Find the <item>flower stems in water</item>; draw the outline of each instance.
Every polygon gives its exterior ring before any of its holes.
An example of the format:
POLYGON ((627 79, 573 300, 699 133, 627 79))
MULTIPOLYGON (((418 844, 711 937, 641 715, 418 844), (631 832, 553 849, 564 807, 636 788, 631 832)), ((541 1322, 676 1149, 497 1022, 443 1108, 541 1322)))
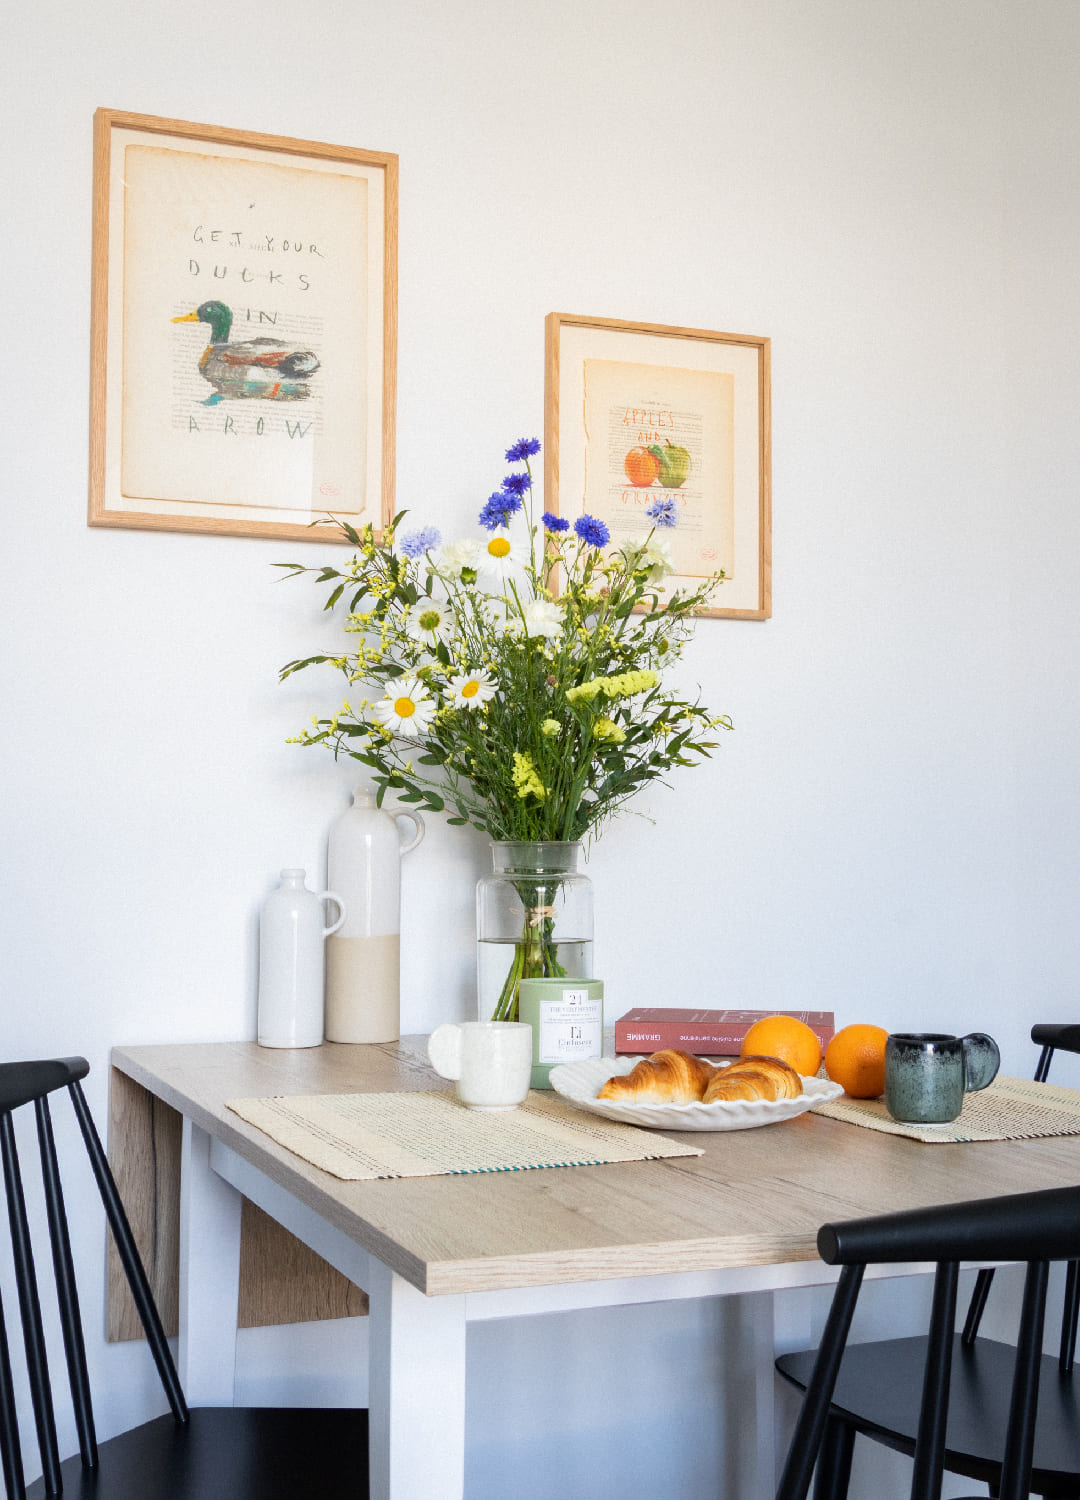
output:
POLYGON ((550 908, 532 909, 527 908, 522 939, 514 944, 514 951, 509 970, 504 981, 490 1019, 494 1021, 517 1021, 519 1014, 519 985, 523 978, 557 978, 566 977, 566 967, 559 961, 556 942, 552 940, 554 925, 552 916, 545 914, 550 908))

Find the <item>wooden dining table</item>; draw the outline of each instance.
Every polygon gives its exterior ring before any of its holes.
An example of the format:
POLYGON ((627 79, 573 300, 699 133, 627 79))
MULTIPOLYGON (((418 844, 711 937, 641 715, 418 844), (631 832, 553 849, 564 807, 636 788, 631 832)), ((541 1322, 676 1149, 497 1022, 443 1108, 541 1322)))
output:
MULTIPOLYGON (((361 1181, 341 1181, 293 1154, 225 1107, 236 1098, 445 1089, 426 1061, 426 1037, 407 1037, 394 1044, 278 1050, 243 1041, 114 1048, 109 1150, 125 1194, 134 1194, 158 1250, 171 1216, 163 1199, 178 1191, 180 1367, 189 1398, 195 1404, 230 1404, 241 1273, 243 1203, 252 1203, 370 1299, 370 1492, 374 1500, 463 1500, 465 1465, 466 1326, 478 1320, 688 1298, 717 1297, 827 1283, 835 1274, 816 1257, 816 1230, 828 1221, 1080 1182, 1080 1137, 933 1146, 807 1113, 767 1128, 671 1135, 704 1150, 700 1156, 589 1166, 361 1181), (168 1154, 150 1141, 165 1119, 176 1121, 178 1183, 169 1184, 168 1154)), ((758 1379, 759 1437, 740 1484, 740 1500, 772 1494, 771 1384, 758 1379)), ((771 1324, 758 1361, 771 1372, 771 1324)), ((889 1275, 924 1271, 889 1267, 889 1275)))

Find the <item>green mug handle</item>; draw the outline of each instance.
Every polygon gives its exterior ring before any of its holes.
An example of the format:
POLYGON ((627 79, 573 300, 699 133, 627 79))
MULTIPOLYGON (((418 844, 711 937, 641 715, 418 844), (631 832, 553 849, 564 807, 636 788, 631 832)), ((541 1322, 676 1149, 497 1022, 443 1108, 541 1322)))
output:
POLYGON ((1000 1051, 993 1038, 983 1033, 972 1033, 962 1037, 965 1092, 985 1089, 996 1078, 1000 1065, 1000 1051))

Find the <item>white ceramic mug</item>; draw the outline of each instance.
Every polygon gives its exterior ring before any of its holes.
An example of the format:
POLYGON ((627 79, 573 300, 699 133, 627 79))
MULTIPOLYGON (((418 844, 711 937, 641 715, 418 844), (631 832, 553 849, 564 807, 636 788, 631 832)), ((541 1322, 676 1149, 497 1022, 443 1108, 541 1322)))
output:
POLYGON ((482 1022, 448 1023, 440 1026, 429 1036, 428 1053, 432 1065, 440 1075, 456 1082, 458 1099, 468 1108, 480 1110, 510 1110, 520 1104, 528 1095, 532 1064, 532 1027, 524 1022, 482 1022))

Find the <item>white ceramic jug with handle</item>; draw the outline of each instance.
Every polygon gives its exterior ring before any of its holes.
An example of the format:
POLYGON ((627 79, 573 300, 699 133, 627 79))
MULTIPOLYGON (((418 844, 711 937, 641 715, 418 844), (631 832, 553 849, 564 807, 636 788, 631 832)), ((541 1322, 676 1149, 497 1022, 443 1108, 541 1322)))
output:
POLYGON ((419 815, 396 807, 392 812, 378 806, 374 786, 361 782, 354 790, 352 805, 332 824, 328 841, 328 885, 341 893, 349 912, 345 923, 327 943, 326 1007, 326 1040, 343 1043, 371 1043, 398 1040, 400 1033, 400 865, 402 856, 418 846, 426 830, 419 815), (413 825, 407 836, 399 825, 399 819, 413 825))
POLYGON ((330 889, 318 895, 306 888, 304 869, 281 869, 281 885, 267 896, 261 912, 258 1014, 258 1043, 267 1047, 309 1047, 321 1045, 324 1032, 324 985, 325 939, 339 930, 348 914, 343 900, 330 889), (333 902, 338 909, 337 920, 327 923, 324 903, 333 902))

